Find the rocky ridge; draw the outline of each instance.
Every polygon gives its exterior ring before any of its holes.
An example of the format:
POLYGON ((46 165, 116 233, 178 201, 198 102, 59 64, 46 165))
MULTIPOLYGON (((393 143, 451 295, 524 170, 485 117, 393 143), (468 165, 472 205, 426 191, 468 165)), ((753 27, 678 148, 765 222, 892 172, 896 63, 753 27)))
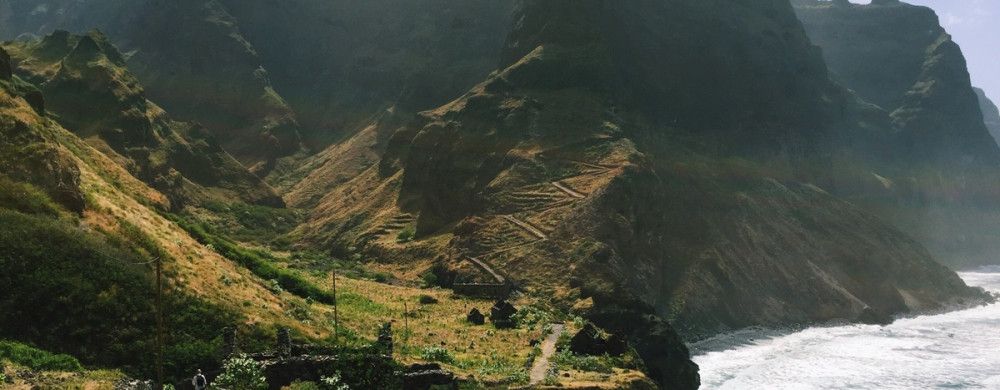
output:
POLYGON ((247 202, 278 206, 284 204, 270 187, 248 171, 216 143, 215 139, 200 125, 174 121, 158 106, 147 99, 143 88, 126 67, 124 58, 102 33, 94 32, 80 36, 58 31, 39 40, 8 44, 6 48, 12 53, 13 71, 26 81, 39 87, 45 103, 43 114, 49 112, 62 125, 110 156, 136 176, 169 196, 174 208, 180 208, 188 203, 222 199, 241 199, 247 202))
POLYGON ((696 386, 696 373, 674 328, 690 339, 751 325, 779 326, 900 314, 984 298, 897 229, 811 183, 836 186, 842 178, 829 171, 850 157, 892 145, 892 131, 885 113, 831 82, 818 49, 811 45, 788 2, 770 1, 733 7, 724 1, 615 3, 595 1, 520 1, 500 62, 502 68, 457 100, 382 131, 393 131, 378 165, 360 170, 322 198, 300 233, 314 244, 339 248, 358 247, 401 262, 423 259, 430 253, 447 253, 436 261, 451 270, 451 280, 487 279, 474 264, 484 263, 528 289, 543 291, 610 331, 626 335, 645 360, 653 378, 669 389, 696 386), (394 241, 389 220, 403 214, 415 216, 416 243, 394 241), (690 75, 679 80, 662 74, 690 75))
POLYGON ((833 78, 856 92, 859 97, 885 111, 892 132, 891 149, 898 156, 855 176, 859 178, 833 189, 837 193, 879 215, 914 237, 929 248, 936 258, 954 267, 963 267, 995 263, 996 239, 990 232, 998 223, 997 206, 1000 202, 996 195, 1000 150, 984 122, 984 115, 971 81, 961 49, 942 26, 933 10, 897 1, 875 2, 869 5, 809 0, 796 0, 796 11, 812 40, 822 48, 833 78))
POLYGON ((981 110, 983 114, 984 121, 991 134, 998 143, 1000 143, 1000 109, 988 98, 983 90, 978 88, 975 88, 976 93, 979 101, 981 110))

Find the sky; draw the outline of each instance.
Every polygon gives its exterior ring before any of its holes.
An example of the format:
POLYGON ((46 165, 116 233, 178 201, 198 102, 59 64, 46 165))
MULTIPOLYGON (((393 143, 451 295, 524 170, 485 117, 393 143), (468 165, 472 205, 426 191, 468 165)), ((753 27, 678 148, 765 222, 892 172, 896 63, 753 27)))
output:
MULTIPOLYGON (((1000 0, 902 0, 911 4, 928 6, 936 11, 943 25, 962 48, 969 65, 973 85, 982 88, 993 101, 1000 103, 1000 19, 1000 0)), ((851 0, 856 3, 869 3, 869 0, 851 0)))

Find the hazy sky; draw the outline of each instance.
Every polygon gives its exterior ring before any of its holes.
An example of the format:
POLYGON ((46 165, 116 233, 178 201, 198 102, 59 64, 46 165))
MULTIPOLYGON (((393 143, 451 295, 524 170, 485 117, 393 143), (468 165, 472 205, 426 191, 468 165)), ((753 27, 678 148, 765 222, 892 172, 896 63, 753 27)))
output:
MULTIPOLYGON (((903 0, 908 3, 932 7, 937 12, 943 25, 960 45, 968 61, 974 85, 984 89, 992 101, 1000 103, 1000 19, 1000 0, 903 0)), ((851 0, 857 3, 869 3, 869 0, 851 0)))

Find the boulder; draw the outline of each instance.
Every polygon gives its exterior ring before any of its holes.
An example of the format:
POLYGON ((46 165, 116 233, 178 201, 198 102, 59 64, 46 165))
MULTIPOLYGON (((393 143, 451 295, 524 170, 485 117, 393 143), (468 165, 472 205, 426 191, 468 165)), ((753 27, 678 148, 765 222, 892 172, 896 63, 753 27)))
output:
POLYGON ((894 320, 892 317, 876 310, 870 307, 865 307, 856 320, 856 322, 871 325, 886 325, 891 324, 894 320))
POLYGON ((485 317, 477 308, 473 308, 467 316, 467 321, 475 325, 485 325, 485 317))
POLYGON ((594 326, 588 323, 571 339, 570 345, 570 349, 574 354, 595 356, 604 355, 619 356, 628 351, 628 344, 624 337, 614 334, 604 334, 594 326))
POLYGON ((516 327, 516 324, 512 317, 518 312, 516 308, 504 299, 501 299, 491 308, 490 317, 491 322, 493 322, 494 326, 500 329, 507 329, 516 327))

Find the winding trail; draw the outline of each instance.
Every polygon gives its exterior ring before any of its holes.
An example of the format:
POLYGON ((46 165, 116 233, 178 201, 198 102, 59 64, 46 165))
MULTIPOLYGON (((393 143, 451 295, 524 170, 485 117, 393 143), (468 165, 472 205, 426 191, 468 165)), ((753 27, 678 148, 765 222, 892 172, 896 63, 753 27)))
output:
POLYGON ((537 237, 539 239, 547 239, 547 235, 539 229, 533 226, 526 222, 520 220, 513 216, 509 215, 505 215, 503 218, 518 227, 537 237))
POLYGON ((535 359, 530 372, 530 385, 537 385, 544 381, 551 365, 550 360, 556 350, 556 344, 559 338, 565 330, 564 324, 552 324, 551 332, 541 344, 541 354, 535 359))
POLYGON ((468 257, 467 259, 483 271, 492 276, 495 281, 500 284, 506 283, 506 279, 486 263, 474 257, 468 257))
POLYGON ((570 188, 566 185, 558 181, 555 181, 550 183, 564 193, 573 198, 580 199, 584 199, 586 196, 570 188))

